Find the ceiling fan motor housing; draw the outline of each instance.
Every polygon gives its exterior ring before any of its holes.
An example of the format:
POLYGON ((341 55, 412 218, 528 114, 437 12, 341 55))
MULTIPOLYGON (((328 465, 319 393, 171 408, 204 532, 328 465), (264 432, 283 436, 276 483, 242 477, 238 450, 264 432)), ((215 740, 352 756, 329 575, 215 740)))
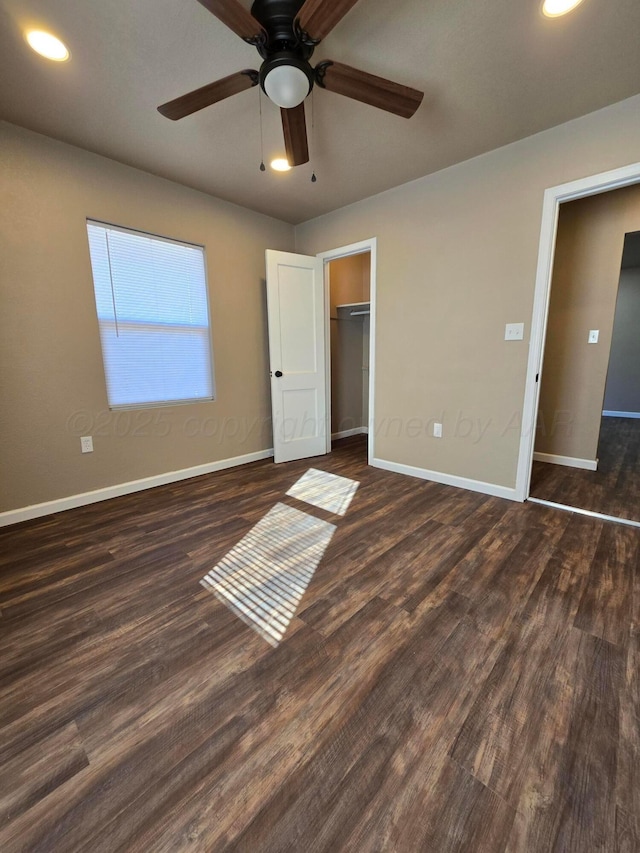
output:
MULTIPOLYGON (((294 49, 299 45, 301 40, 298 33, 294 32, 294 22, 303 4, 303 0, 255 0, 251 8, 251 13, 262 26, 267 36, 265 48, 269 52, 278 52, 282 50, 294 49)), ((309 58, 313 50, 314 44, 311 40, 310 48, 311 52, 305 58, 309 58)))

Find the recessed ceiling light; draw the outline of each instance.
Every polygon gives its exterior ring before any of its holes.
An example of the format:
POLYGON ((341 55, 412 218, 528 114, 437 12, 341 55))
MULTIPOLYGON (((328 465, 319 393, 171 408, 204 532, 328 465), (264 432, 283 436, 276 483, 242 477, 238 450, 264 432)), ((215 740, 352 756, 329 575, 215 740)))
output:
POLYGON ((34 31, 27 32, 26 37, 27 41, 34 51, 48 59, 60 62, 69 59, 70 54, 63 42, 51 34, 43 31, 34 31))
POLYGON ((290 171, 291 167, 288 162, 285 158, 277 158, 271 161, 271 168, 277 171, 284 172, 290 171))
POLYGON ((579 5, 583 0, 544 0, 542 11, 545 16, 550 17, 559 17, 569 12, 579 5))

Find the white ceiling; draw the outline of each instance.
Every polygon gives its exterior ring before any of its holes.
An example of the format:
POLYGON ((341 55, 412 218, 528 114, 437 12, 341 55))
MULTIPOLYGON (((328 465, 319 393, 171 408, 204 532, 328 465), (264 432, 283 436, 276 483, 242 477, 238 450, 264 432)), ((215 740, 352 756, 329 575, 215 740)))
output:
MULTIPOLYGON (((311 144, 312 162, 287 174, 261 173, 258 91, 257 87, 174 123, 156 112, 159 104, 241 69, 260 67, 258 53, 232 33, 195 0, 0 0, 0 118, 296 224, 308 219, 608 105, 640 92, 640 0, 586 0, 570 15, 553 21, 542 17, 537 0, 360 0, 314 53, 314 63, 328 57, 425 91, 425 100, 413 119, 405 120, 326 91, 314 91, 315 130, 311 144), (40 58, 26 46, 21 31, 34 26, 51 30, 67 43, 73 58, 59 65, 40 58), (319 181, 310 183, 313 168, 319 181)), ((265 160, 283 150, 279 111, 263 98, 265 160)))

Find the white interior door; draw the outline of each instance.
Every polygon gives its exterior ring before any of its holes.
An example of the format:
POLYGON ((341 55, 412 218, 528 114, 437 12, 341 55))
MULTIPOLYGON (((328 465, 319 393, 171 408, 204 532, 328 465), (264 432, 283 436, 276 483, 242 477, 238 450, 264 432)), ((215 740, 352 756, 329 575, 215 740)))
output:
POLYGON ((274 449, 274 462, 282 462, 320 455, 326 453, 328 432, 325 369, 325 322, 323 261, 316 257, 266 250, 268 316, 274 449))

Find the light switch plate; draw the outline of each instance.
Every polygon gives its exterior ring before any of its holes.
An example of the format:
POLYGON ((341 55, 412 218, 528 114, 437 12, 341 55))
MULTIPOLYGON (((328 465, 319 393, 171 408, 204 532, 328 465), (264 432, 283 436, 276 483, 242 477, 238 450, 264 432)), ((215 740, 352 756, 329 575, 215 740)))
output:
POLYGON ((505 340, 510 341, 523 340, 524 336, 524 323, 514 323, 510 324, 507 324, 505 328, 505 340))
POLYGON ((92 436, 82 436, 81 439, 81 453, 88 453, 93 452, 93 445, 92 436))
POLYGON ((599 330, 590 330, 589 332, 588 343, 598 343, 599 339, 599 330))

